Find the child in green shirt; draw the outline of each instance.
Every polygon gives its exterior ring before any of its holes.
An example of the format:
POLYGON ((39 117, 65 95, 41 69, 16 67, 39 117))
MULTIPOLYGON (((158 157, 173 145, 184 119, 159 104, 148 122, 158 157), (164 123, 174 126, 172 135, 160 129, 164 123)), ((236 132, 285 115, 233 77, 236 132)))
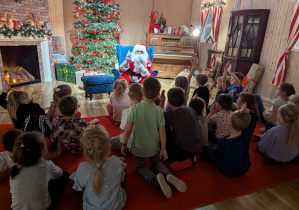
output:
POLYGON ((181 180, 172 175, 168 169, 163 164, 160 160, 163 156, 163 161, 168 159, 166 148, 166 139, 164 113, 161 107, 156 106, 154 102, 160 95, 161 84, 156 78, 149 78, 144 81, 142 91, 144 96, 144 100, 142 103, 132 106, 131 112, 128 116, 121 151, 122 155, 126 155, 128 140, 133 130, 133 139, 131 147, 131 151, 134 157, 135 165, 138 172, 146 181, 156 188, 160 188, 166 197, 169 198, 172 196, 172 191, 166 180, 175 186, 178 191, 185 192, 187 188, 186 184, 181 180), (153 168, 158 174, 154 174, 150 169, 146 167, 146 158, 150 158, 149 159, 153 168), (161 140, 161 151, 160 148, 160 138, 161 140))

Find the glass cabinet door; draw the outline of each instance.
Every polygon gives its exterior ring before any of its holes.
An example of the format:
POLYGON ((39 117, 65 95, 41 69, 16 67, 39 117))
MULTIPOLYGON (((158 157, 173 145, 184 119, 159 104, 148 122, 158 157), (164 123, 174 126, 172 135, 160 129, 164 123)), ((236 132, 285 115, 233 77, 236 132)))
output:
POLYGON ((260 16, 248 16, 248 18, 245 24, 245 28, 244 35, 241 45, 241 57, 252 58, 254 53, 254 49, 258 31, 259 26, 260 22, 260 16))
POLYGON ((239 47, 240 46, 241 32, 244 19, 244 16, 232 16, 231 25, 231 30, 229 36, 228 35, 229 43, 227 53, 228 56, 237 56, 239 47))

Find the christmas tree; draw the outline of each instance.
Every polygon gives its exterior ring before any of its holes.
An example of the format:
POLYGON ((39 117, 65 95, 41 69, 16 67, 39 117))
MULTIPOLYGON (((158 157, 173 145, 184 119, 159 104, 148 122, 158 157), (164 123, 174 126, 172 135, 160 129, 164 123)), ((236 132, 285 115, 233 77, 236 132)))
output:
POLYGON ((73 2, 76 4, 76 10, 74 18, 78 20, 74 21, 75 34, 73 42, 72 55, 70 59, 71 64, 75 64, 85 70, 91 70, 112 75, 111 69, 115 67, 115 63, 117 63, 116 50, 116 45, 119 44, 120 32, 119 22, 120 12, 119 5, 115 4, 113 0, 81 0, 73 2))

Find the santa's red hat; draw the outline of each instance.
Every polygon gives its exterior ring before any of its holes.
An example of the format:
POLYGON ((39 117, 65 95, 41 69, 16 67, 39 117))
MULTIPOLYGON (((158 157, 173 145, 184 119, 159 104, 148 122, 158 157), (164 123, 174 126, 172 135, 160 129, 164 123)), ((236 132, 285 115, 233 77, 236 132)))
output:
POLYGON ((135 45, 133 51, 133 52, 140 51, 147 52, 147 46, 146 45, 142 43, 139 43, 135 45))

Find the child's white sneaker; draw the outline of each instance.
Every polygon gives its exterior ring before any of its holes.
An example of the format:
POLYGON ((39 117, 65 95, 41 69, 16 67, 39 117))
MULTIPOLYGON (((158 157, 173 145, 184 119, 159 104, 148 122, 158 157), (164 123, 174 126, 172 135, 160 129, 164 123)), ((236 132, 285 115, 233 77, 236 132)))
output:
POLYGON ((173 185, 174 185, 175 188, 180 192, 185 192, 187 190, 187 186, 185 182, 179 179, 173 175, 171 174, 170 174, 166 176, 166 180, 173 185))
POLYGON ((162 191, 165 196, 165 197, 170 198, 172 195, 172 191, 170 187, 166 181, 164 177, 160 172, 158 175, 157 173, 157 177, 156 175, 159 184, 162 191))

